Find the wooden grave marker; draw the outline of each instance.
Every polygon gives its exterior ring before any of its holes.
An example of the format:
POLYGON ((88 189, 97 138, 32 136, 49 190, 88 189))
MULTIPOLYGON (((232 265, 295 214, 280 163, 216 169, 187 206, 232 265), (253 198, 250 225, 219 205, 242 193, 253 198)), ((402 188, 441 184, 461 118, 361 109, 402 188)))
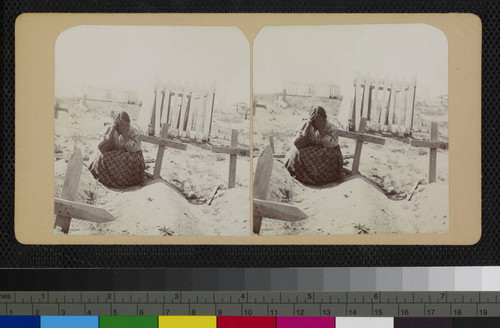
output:
POLYGON ((90 205, 67 200, 59 198, 55 198, 54 202, 55 208, 55 214, 60 216, 64 216, 77 219, 93 222, 100 223, 104 223, 112 221, 116 219, 105 209, 90 205))
POLYGON ((354 158, 351 173, 355 174, 359 173, 359 166, 362 149, 363 142, 376 143, 374 144, 385 145, 385 139, 383 138, 365 134, 366 124, 366 118, 360 119, 359 132, 353 132, 341 130, 337 131, 339 136, 347 138, 356 140, 356 144, 354 158))
MULTIPOLYGON (((83 159, 82 154, 80 149, 76 149, 76 150, 68 162, 67 170, 61 194, 61 198, 72 201, 76 198, 77 193, 83 166, 83 159)), ((62 215, 57 215, 55 221, 55 227, 59 226, 64 233, 68 233, 71 221, 71 217, 62 215)))
POLYGON ((272 152, 274 158, 285 158, 286 156, 286 154, 275 154, 274 138, 275 137, 271 136, 269 137, 269 141, 272 152))
POLYGON ((165 147, 173 148, 186 151, 188 145, 166 139, 167 138, 169 125, 165 123, 162 128, 161 138, 156 137, 152 136, 141 135, 140 137, 141 141, 158 145, 157 157, 156 158, 153 176, 153 179, 157 179, 160 177, 160 173, 162 164, 165 147))
POLYGON ((448 143, 438 141, 438 122, 431 122, 431 141, 415 140, 411 140, 411 146, 418 147, 423 147, 430 148, 429 176, 429 183, 433 183, 436 182, 436 169, 437 153, 437 149, 444 149, 442 150, 448 149, 448 143))
POLYGON ((268 145, 260 155, 257 164, 254 178, 253 189, 253 232, 259 234, 263 217, 285 221, 294 222, 308 218, 308 216, 296 207, 291 205, 269 201, 266 201, 272 170, 274 160, 273 157, 271 147, 268 145))
POLYGON ((62 232, 68 234, 72 218, 99 223, 109 222, 115 219, 107 210, 95 206, 74 202, 77 193, 83 166, 83 159, 80 149, 76 149, 76 150, 68 162, 68 165, 64 182, 61 195, 61 198, 55 198, 54 207, 54 212, 56 216, 54 228, 60 227, 62 232))
POLYGON ((235 188, 236 167, 237 159, 237 155, 245 156, 249 156, 250 151, 246 149, 237 148, 238 142, 238 129, 232 129, 231 143, 231 147, 226 147, 212 146, 211 149, 212 152, 217 153, 229 154, 230 156, 229 170, 228 189, 235 188))

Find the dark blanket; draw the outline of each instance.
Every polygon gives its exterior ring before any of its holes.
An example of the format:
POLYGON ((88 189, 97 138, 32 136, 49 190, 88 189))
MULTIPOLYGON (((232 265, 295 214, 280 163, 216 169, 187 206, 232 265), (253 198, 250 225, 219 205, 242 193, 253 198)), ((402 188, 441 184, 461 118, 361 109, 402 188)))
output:
POLYGON ((328 183, 340 180, 342 175, 343 157, 339 147, 327 148, 317 145, 311 145, 299 150, 296 147, 292 147, 287 155, 285 166, 293 177, 303 183, 316 185, 328 183))
POLYGON ((96 179, 106 186, 116 188, 133 186, 143 183, 144 179, 145 162, 141 151, 135 152, 130 152, 123 149, 121 150, 113 150, 101 153, 99 157, 96 157, 89 167, 90 170, 96 179))

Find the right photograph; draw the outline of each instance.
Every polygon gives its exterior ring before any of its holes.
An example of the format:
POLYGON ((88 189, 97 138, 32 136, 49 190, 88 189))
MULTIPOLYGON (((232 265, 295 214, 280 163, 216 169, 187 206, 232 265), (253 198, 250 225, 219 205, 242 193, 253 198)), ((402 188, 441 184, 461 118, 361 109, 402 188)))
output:
POLYGON ((254 157, 253 208, 253 234, 266 236, 293 235, 379 234, 424 234, 449 232, 448 97, 448 41, 442 30, 426 24, 367 24, 361 25, 275 26, 263 28, 256 37, 253 48, 253 150, 254 157))

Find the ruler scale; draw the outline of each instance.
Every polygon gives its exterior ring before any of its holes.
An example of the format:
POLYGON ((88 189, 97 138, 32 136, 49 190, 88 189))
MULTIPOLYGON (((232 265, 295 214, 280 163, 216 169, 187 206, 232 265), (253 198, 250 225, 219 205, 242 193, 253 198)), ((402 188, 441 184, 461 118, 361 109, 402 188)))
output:
POLYGON ((180 291, 176 292, 146 291, 103 291, 89 292, 62 291, 0 292, 0 315, 35 315, 108 316, 112 315, 125 316, 240 316, 353 317, 500 317, 500 292, 359 292, 258 292, 236 291, 232 292, 220 291, 180 291))

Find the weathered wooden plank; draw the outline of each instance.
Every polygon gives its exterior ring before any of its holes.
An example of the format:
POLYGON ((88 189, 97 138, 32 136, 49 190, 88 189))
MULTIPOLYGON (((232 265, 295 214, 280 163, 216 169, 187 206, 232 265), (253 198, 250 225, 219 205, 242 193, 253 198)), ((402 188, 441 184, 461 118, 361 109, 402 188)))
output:
POLYGON ((182 95, 182 102, 181 106, 179 110, 179 116, 178 116, 176 128, 181 131, 183 131, 184 120, 186 113, 188 101, 189 101, 188 96, 188 92, 186 92, 185 89, 182 95))
POLYGON ((371 135, 354 132, 346 131, 342 130, 338 130, 337 133, 339 137, 343 137, 360 141, 363 141, 376 144, 383 145, 385 144, 385 138, 375 136, 371 135))
POLYGON ((412 102, 411 117, 410 128, 410 132, 411 134, 414 118, 415 108, 416 90, 416 77, 414 81, 415 83, 413 87, 413 98, 412 102))
MULTIPOLYGON (((235 187, 236 170, 237 159, 237 155, 236 154, 232 154, 230 155, 229 168, 228 189, 230 189, 235 187)), ((236 129, 232 129, 231 144, 231 148, 237 148, 238 144, 238 130, 236 129)))
POLYGON ((389 88, 389 82, 385 81, 383 92, 383 96, 381 108, 380 121, 381 126, 385 126, 387 123, 388 112, 389 104, 390 93, 389 88))
POLYGON ((93 222, 99 223, 103 223, 110 222, 116 219, 105 209, 90 205, 67 200, 59 198, 55 198, 54 202, 55 208, 55 212, 58 216, 62 216, 93 222))
POLYGON ((362 107, 361 107, 363 99, 362 100, 361 83, 358 77, 355 82, 356 83, 356 87, 354 104, 353 117, 354 115, 353 121, 355 124, 355 131, 358 131, 361 118, 361 113, 362 107))
MULTIPOLYGON (((157 155, 153 174, 153 179, 158 179, 160 176, 161 169, 164 153, 165 147, 163 146, 158 145, 157 155)), ((168 135, 168 130, 169 126, 168 124, 164 124, 162 128, 161 137, 161 138, 166 139, 168 135)))
MULTIPOLYGON (((356 142, 354 158, 352 168, 352 173, 356 175, 359 171, 358 172, 359 166, 361 153, 362 149, 363 141, 357 140, 356 142)), ((360 124, 359 132, 362 134, 365 132, 366 124, 366 118, 362 118, 360 124)))
POLYGON ((405 127, 405 134, 409 135, 411 133, 413 116, 413 101, 415 88, 414 87, 414 81, 413 79, 412 83, 409 83, 407 93, 407 106, 406 110, 405 127))
POLYGON ((202 138, 204 137, 205 133, 206 118, 206 114, 208 106, 209 98, 208 100, 209 95, 205 94, 204 93, 200 106, 201 106, 200 111, 198 124, 197 131, 202 133, 201 134, 202 138))
POLYGON ((246 156, 250 156, 250 151, 246 149, 242 149, 238 148, 236 149, 228 147, 215 146, 211 146, 211 151, 215 153, 219 153, 233 155, 246 156))
POLYGON ((363 96, 363 100, 362 113, 361 118, 368 118, 369 116, 369 101, 370 89, 371 81, 368 79, 366 79, 364 85, 363 96))
POLYGON ((161 97, 160 114, 160 124, 162 124, 165 119, 165 108, 164 103, 165 105, 165 99, 167 96, 166 92, 167 91, 163 90, 161 92, 161 97))
POLYGON ((379 85, 380 81, 378 78, 374 83, 374 88, 372 94, 372 101, 371 105, 372 109, 370 114, 370 120, 374 125, 374 126, 378 131, 378 127, 380 118, 379 99, 378 100, 379 94, 379 85))
POLYGON ((404 79, 401 88, 398 110, 398 132, 403 133, 405 125, 406 118, 407 102, 407 92, 405 87, 407 83, 406 84, 406 79, 404 79))
POLYGON ((155 135, 161 133, 160 130, 161 113, 162 97, 161 90, 158 88, 156 91, 155 111, 155 135))
MULTIPOLYGON (((433 183, 436 182, 436 171, 437 153, 437 149, 435 148, 431 148, 430 150, 430 154, 429 175, 429 183, 433 183)), ((436 122, 432 122, 431 125, 431 141, 437 141, 438 139, 438 123, 436 122)))
POLYGON ((185 150, 187 149, 187 145, 185 144, 169 140, 151 136, 141 135, 140 137, 141 141, 151 143, 160 146, 172 148, 181 150, 185 150))
POLYGON ((393 84, 390 93, 389 100, 389 104, 388 111, 389 111, 388 118, 388 124, 390 130, 391 128, 394 123, 394 113, 395 107, 396 101, 395 103, 396 95, 397 93, 395 84, 393 84))
POLYGON ((172 105, 170 109, 171 111, 170 120, 169 122, 170 126, 175 127, 179 113, 179 103, 180 93, 181 93, 178 87, 176 87, 173 91, 173 100, 172 105))
MULTIPOLYGON (((196 103, 196 97, 195 93, 191 93, 189 103, 189 113, 186 125, 186 129, 188 137, 191 137, 191 131, 193 130, 193 126, 196 119, 197 112, 196 103)), ((192 134, 195 135, 195 133, 192 134)))
POLYGON ((261 217, 269 218, 283 221, 294 222, 309 218, 303 211, 296 207, 291 205, 263 200, 253 198, 253 206, 254 216, 257 215, 261 217))
MULTIPOLYGON (((80 149, 76 149, 69 161, 63 186, 61 196, 62 199, 73 201, 75 198, 77 193, 82 171, 83 163, 82 153, 81 153, 80 149)), ((68 233, 70 226, 71 220, 71 216, 60 215, 56 215, 55 224, 53 228, 60 227, 63 233, 68 233)))
POLYGON ((156 135, 158 132, 158 130, 156 130, 156 102, 158 101, 157 97, 157 93, 155 89, 154 94, 154 96, 152 105, 152 109, 150 121, 151 127, 151 133, 152 135, 156 135))
POLYGON ((209 98, 210 96, 211 98, 210 112, 208 125, 208 129, 209 130, 205 129, 204 134, 204 139, 208 139, 211 133, 212 126, 213 120, 214 107, 215 99, 215 89, 214 89, 212 94, 209 94, 209 98))
POLYGON ((414 140, 411 140, 411 146, 416 147, 434 148, 438 149, 447 150, 448 148, 448 143, 437 141, 414 140))
MULTIPOLYGON (((253 187, 253 198, 256 199, 265 200, 267 197, 274 159, 273 160, 272 152, 270 146, 267 146, 261 154, 258 159, 254 178, 253 187)), ((255 213, 253 215, 253 232, 257 234, 260 232, 261 225, 262 221, 262 216, 255 213)))

